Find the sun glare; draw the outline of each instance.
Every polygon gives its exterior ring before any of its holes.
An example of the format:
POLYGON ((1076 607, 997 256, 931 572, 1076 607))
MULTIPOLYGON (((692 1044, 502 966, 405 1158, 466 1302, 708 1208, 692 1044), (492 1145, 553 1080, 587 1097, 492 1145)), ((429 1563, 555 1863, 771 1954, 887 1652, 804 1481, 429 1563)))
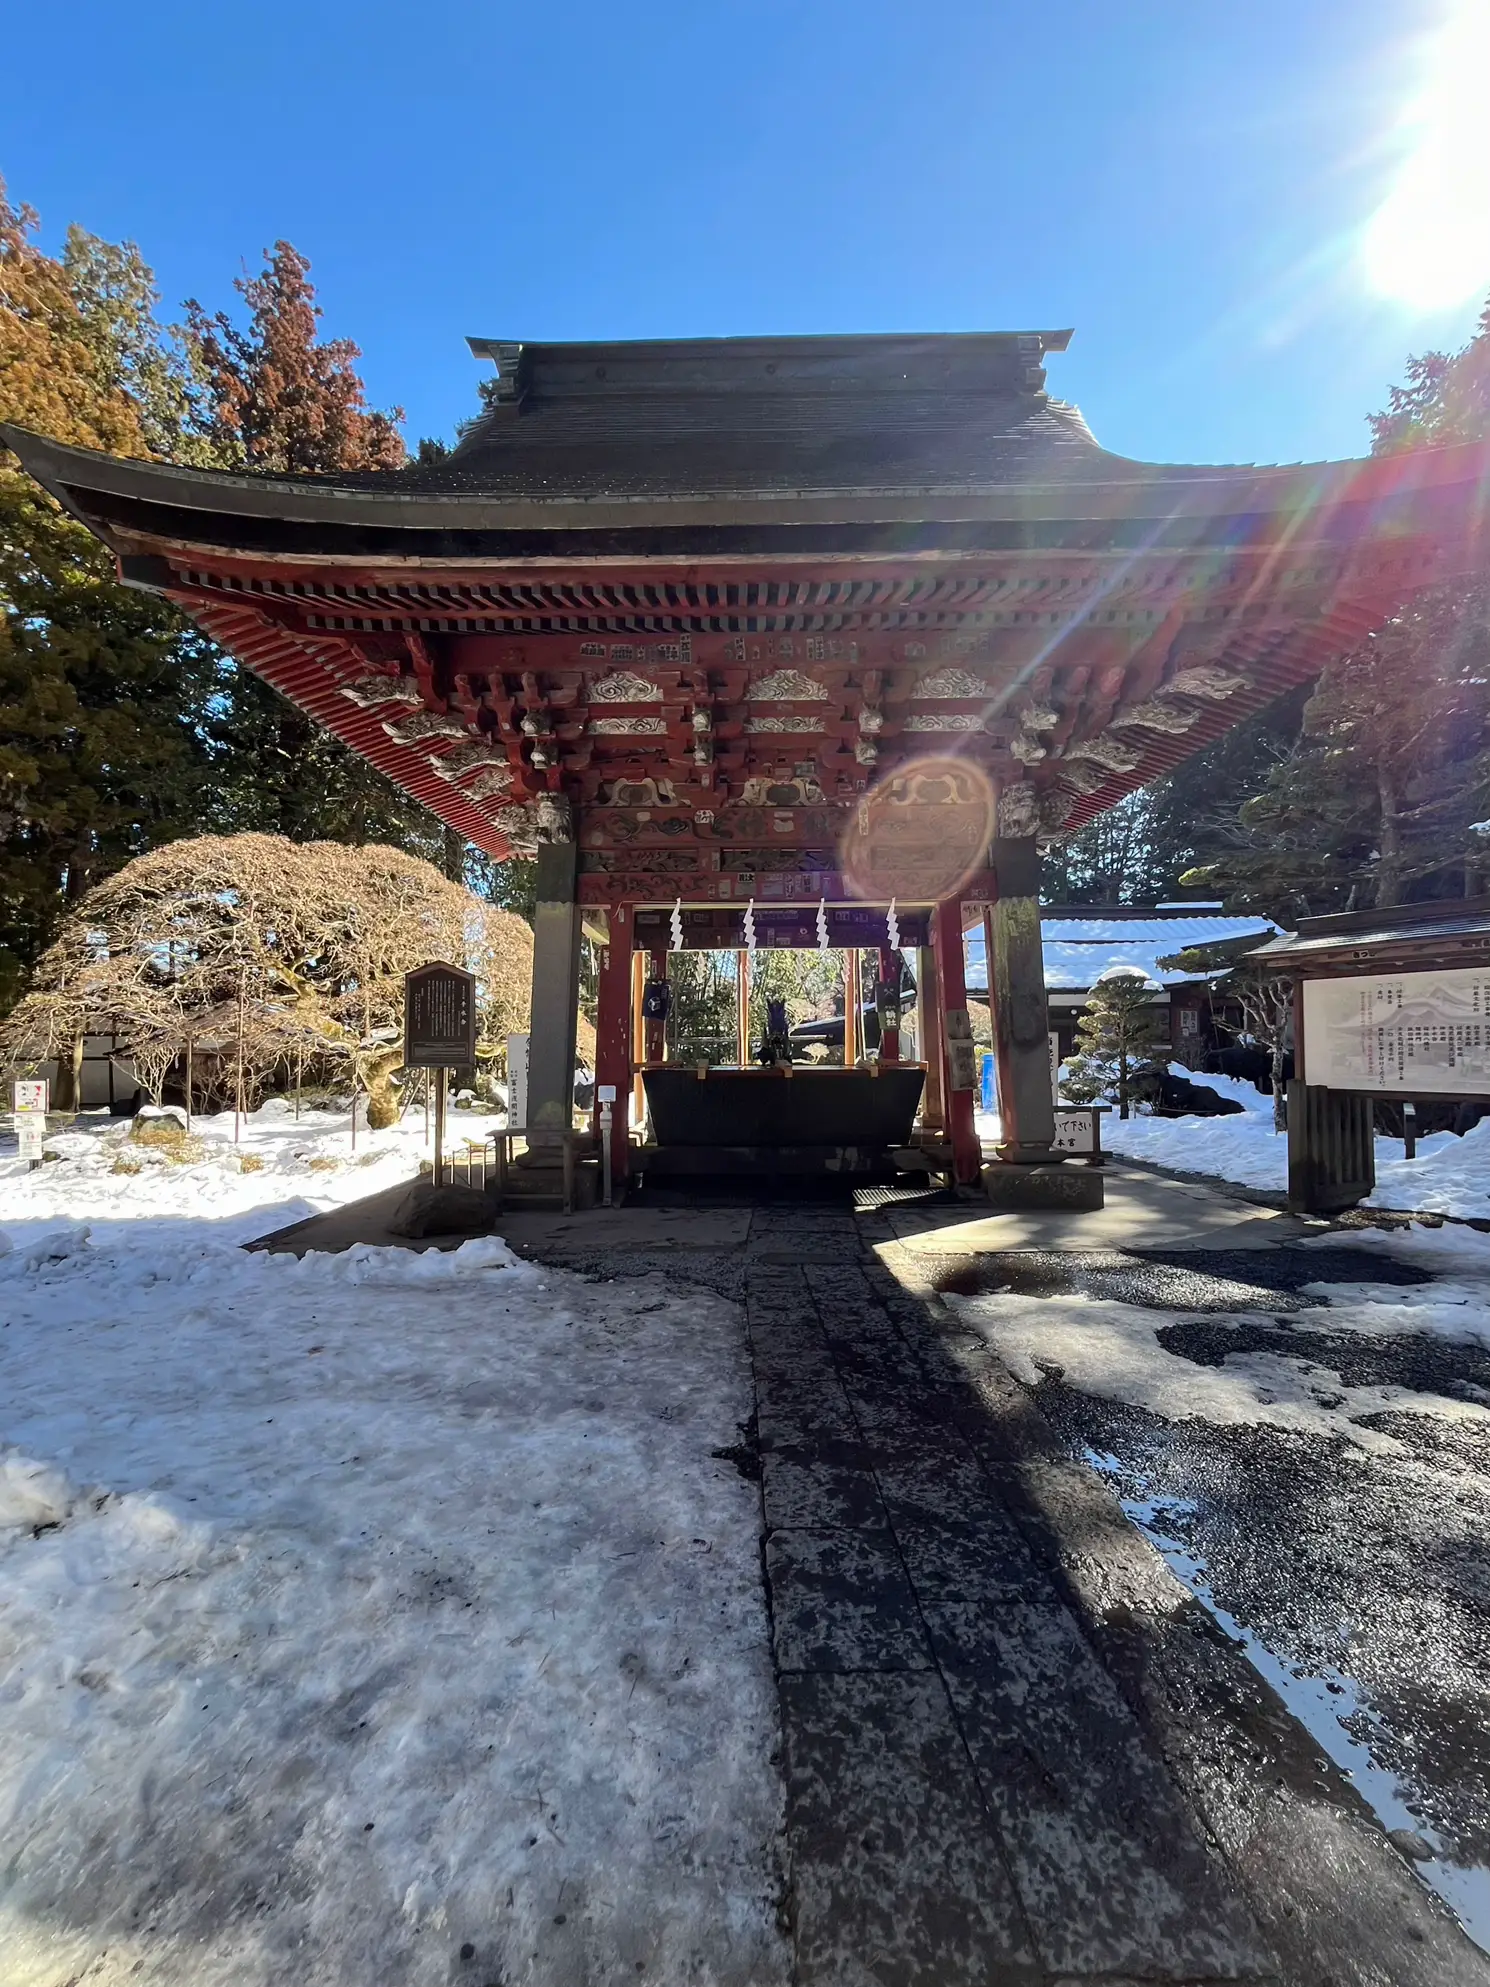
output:
POLYGON ((1419 84, 1401 122, 1405 155, 1393 187, 1366 227, 1362 244, 1365 272, 1374 290, 1383 297, 1425 311, 1449 309, 1490 289, 1490 145, 1486 144, 1487 80, 1490 76, 1490 0, 1460 0, 1423 47, 1419 84))

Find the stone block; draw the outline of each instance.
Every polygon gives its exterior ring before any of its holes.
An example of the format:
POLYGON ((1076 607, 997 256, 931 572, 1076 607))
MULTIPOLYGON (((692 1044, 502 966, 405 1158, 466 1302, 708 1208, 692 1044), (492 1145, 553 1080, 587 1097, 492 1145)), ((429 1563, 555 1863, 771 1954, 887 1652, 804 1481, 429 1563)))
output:
POLYGON ((1104 1177, 1100 1168, 1062 1164, 1020 1164, 994 1161, 983 1168, 982 1181, 987 1198, 995 1207, 1013 1210, 1099 1211, 1104 1205, 1104 1177))
POLYGON ((442 1235, 479 1234, 489 1232, 495 1219, 498 1204, 494 1197, 479 1190, 460 1185, 435 1186, 432 1181, 420 1181, 410 1188, 388 1222, 388 1233, 398 1237, 420 1239, 442 1235))

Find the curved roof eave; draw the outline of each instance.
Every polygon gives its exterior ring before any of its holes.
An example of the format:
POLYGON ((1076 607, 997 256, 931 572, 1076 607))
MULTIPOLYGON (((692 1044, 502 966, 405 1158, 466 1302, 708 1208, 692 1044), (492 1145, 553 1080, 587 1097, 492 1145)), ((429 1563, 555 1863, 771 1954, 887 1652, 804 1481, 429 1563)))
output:
POLYGON ((226 520, 270 519, 303 525, 392 527, 408 533, 632 529, 706 522, 711 525, 914 524, 1008 521, 1024 523, 1217 517, 1298 512, 1485 483, 1490 477, 1490 446, 1462 444, 1401 455, 1282 467, 1155 465, 1104 455, 1114 474, 1065 482, 992 484, 982 489, 910 488, 657 494, 500 498, 474 493, 433 493, 392 487, 383 491, 306 478, 198 469, 110 456, 0 423, 0 435, 31 474, 72 511, 84 516, 89 495, 226 520))

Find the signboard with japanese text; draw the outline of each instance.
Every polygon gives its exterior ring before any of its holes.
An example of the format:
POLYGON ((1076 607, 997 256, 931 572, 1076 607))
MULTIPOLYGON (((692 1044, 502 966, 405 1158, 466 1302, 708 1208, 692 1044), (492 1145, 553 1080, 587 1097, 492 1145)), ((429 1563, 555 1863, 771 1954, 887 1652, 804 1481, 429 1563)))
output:
POLYGON ((1094 1107, 1061 1106, 1055 1113, 1055 1133, 1052 1145, 1054 1151, 1081 1156, 1094 1156, 1098 1150, 1098 1135, 1099 1115, 1094 1107))
POLYGON ((405 980, 405 1034, 404 1065, 410 1068, 450 1068, 467 1066, 475 1062, 477 1024, 475 976, 451 965, 430 964, 408 973, 405 980))
POLYGON ((37 1112, 45 1114, 49 1107, 49 1084, 47 1078, 15 1079, 12 1086, 12 1109, 16 1112, 37 1112))
POLYGON ((1303 982, 1304 1079, 1314 1087, 1408 1097, 1490 1096, 1490 972, 1480 967, 1303 982))
POLYGON ((18 1111, 15 1116, 19 1147, 19 1158, 32 1162, 39 1162, 43 1159, 46 1124, 45 1113, 37 1111, 18 1111))
POLYGON ((525 1033, 512 1033, 507 1036, 508 1125, 512 1127, 525 1127, 527 1123, 527 1105, 529 1050, 529 1035, 525 1033))

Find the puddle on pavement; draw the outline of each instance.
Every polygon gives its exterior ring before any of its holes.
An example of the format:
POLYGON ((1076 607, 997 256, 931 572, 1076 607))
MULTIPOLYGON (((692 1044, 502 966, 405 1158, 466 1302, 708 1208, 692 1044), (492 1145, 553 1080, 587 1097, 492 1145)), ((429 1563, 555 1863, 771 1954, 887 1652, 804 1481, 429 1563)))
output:
POLYGON ((1346 1719, 1369 1727, 1380 1723, 1352 1676, 1331 1667, 1310 1674, 1290 1666, 1214 1599, 1203 1564, 1171 1529, 1199 1511, 1194 1500, 1141 1494, 1141 1479, 1117 1457, 1086 1445, 1083 1459, 1113 1487, 1126 1513, 1229 1638, 1241 1647, 1248 1660, 1369 1806, 1387 1832, 1415 1837, 1430 1853, 1406 1857, 1414 1871, 1448 1906, 1470 1939, 1490 1953, 1490 1868, 1452 1862, 1442 1837, 1412 1809, 1412 1790, 1377 1762, 1368 1745, 1346 1728, 1346 1719))

